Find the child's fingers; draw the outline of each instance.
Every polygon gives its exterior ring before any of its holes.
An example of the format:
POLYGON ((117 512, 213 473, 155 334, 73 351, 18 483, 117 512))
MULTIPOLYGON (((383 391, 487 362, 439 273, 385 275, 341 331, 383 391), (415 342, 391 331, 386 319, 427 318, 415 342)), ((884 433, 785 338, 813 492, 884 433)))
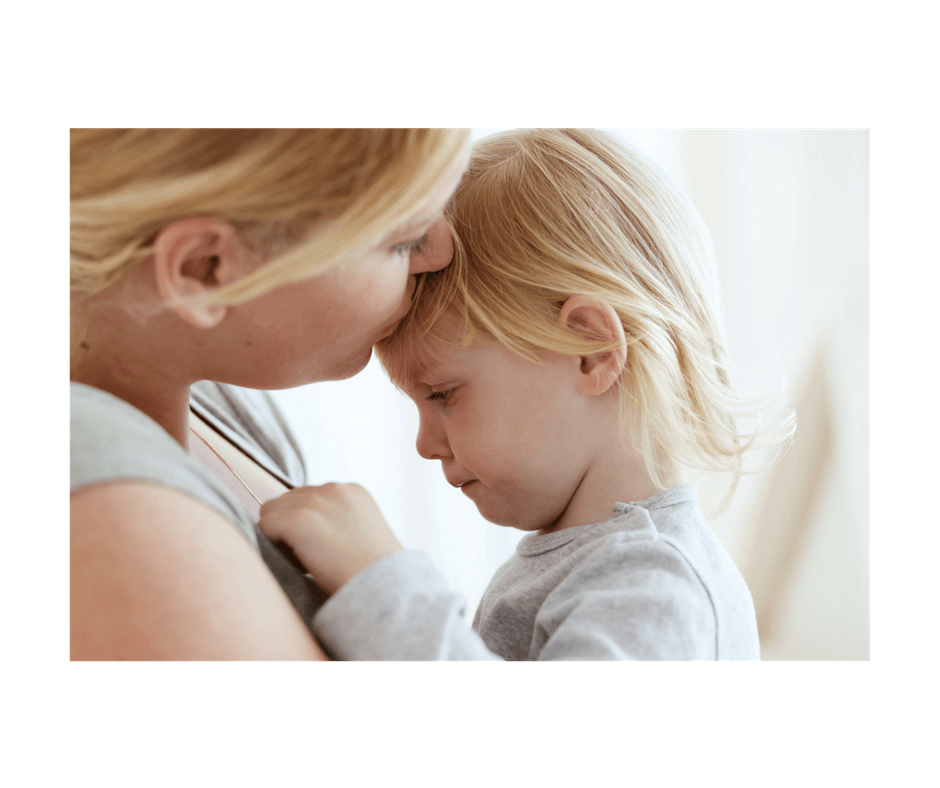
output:
POLYGON ((264 503, 261 509, 261 516, 264 517, 282 511, 305 507, 316 508, 322 499, 319 492, 322 488, 317 486, 306 486, 293 489, 264 503))

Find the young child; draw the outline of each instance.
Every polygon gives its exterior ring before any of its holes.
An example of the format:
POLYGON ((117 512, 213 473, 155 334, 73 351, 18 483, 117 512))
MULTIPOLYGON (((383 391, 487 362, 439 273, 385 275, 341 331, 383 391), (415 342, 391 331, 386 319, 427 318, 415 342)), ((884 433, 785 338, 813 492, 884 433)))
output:
MULTIPOLYGON (((416 448, 423 457, 440 461, 448 482, 472 500, 486 520, 529 532, 487 588, 470 630, 461 619, 463 603, 423 554, 402 550, 367 494, 355 486, 304 487, 264 506, 260 525, 270 536, 287 542, 331 597, 313 619, 315 632, 332 655, 348 659, 760 659, 754 604, 743 578, 701 514, 696 490, 687 484, 689 468, 727 474, 733 487, 758 436, 735 428, 742 411, 729 386, 715 272, 707 233, 692 207, 651 164, 604 132, 539 130, 507 132, 478 142, 450 214, 455 244, 454 262, 420 282, 410 314, 376 349, 393 382, 416 403, 421 419, 416 448)), ((779 444, 793 432, 789 416, 763 442, 779 444)))

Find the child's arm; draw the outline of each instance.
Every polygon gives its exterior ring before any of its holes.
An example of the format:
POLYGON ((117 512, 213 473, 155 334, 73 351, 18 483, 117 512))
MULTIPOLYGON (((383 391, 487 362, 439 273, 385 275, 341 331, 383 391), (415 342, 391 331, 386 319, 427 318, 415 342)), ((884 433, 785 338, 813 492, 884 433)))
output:
POLYGON ((446 581, 426 556, 418 552, 404 550, 368 493, 356 484, 330 484, 319 487, 301 487, 263 505, 259 526, 270 538, 287 543, 323 589, 332 595, 318 611, 313 621, 315 634, 336 658, 367 660, 499 660, 464 621, 465 599, 450 589, 446 581))
POLYGON ((353 577, 382 558, 403 549, 369 493, 358 484, 330 483, 326 485, 299 487, 262 505, 259 527, 270 539, 286 543, 324 591, 332 595, 353 577))

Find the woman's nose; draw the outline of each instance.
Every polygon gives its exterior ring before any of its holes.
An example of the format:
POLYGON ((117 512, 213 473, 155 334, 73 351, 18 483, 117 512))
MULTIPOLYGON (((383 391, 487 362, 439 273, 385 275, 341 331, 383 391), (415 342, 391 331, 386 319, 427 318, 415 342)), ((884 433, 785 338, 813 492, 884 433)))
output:
POLYGON ((451 263, 454 252, 453 242, 448 225, 442 215, 429 229, 427 233, 427 239, 420 250, 411 253, 409 271, 412 275, 425 272, 441 270, 451 263))

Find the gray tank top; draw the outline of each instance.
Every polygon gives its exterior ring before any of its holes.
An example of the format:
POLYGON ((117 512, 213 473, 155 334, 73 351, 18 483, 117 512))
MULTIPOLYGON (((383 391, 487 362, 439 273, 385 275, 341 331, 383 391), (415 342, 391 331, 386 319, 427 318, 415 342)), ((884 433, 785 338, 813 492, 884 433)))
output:
MULTIPOLYGON (((119 480, 151 482, 169 487, 212 506, 244 535, 266 564, 308 627, 326 595, 272 544, 228 490, 213 475, 178 444, 161 426, 125 401, 91 386, 70 383, 70 443, 71 473, 70 486, 73 491, 102 482, 119 480)), ((203 381, 192 387, 190 406, 193 411, 288 487, 302 486, 307 476, 297 441, 268 393, 203 381)))

